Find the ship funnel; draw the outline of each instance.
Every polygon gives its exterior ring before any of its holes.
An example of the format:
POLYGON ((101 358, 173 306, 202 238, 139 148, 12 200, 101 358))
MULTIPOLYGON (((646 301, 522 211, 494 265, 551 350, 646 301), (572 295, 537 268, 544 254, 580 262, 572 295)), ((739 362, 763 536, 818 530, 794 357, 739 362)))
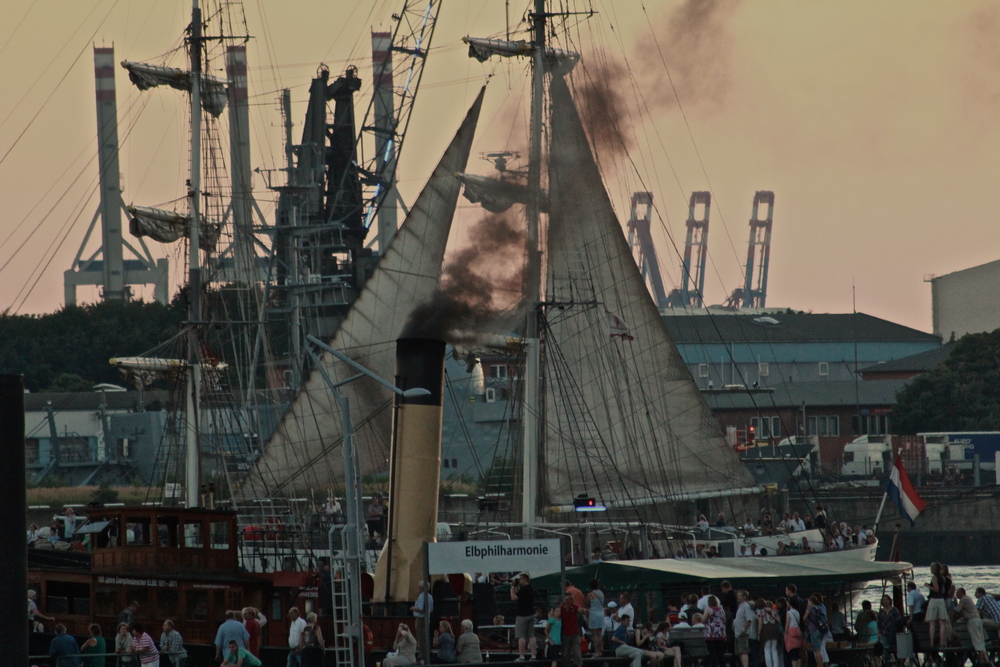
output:
POLYGON ((396 386, 405 392, 396 398, 390 457, 390 473, 388 537, 376 567, 374 602, 413 601, 417 596, 417 587, 424 575, 423 543, 436 541, 441 448, 445 342, 431 339, 403 338, 396 342, 396 386))

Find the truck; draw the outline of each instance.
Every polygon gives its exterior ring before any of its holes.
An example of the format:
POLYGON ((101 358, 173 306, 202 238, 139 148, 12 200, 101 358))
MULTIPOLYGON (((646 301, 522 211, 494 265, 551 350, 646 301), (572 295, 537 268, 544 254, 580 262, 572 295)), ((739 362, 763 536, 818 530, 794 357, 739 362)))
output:
POLYGON ((1000 431, 970 431, 968 432, 934 432, 918 434, 927 447, 934 446, 943 450, 942 458, 952 465, 957 465, 961 467, 970 467, 978 455, 981 470, 996 470, 997 455, 1000 450, 1000 431), (961 462, 967 462, 964 466, 961 462))

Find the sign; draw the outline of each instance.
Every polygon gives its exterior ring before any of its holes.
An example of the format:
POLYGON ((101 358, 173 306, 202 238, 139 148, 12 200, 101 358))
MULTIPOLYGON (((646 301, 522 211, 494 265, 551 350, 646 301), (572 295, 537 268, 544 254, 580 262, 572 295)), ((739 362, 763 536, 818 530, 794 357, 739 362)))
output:
POLYGON ((523 571, 534 577, 557 572, 561 569, 561 549, 559 539, 541 539, 537 540, 516 540, 428 543, 428 574, 482 573, 523 571))
POLYGON ((119 577, 107 576, 98 576, 98 583, 103 584, 164 588, 177 588, 179 583, 175 580, 167 580, 151 578, 119 577))

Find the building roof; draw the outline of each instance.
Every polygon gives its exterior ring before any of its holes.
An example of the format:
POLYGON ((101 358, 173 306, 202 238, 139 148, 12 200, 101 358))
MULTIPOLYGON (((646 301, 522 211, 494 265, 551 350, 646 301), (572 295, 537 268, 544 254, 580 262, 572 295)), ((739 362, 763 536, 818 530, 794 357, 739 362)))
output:
POLYGON ((762 314, 702 314, 698 315, 668 314, 662 318, 676 344, 690 343, 711 344, 738 342, 782 343, 831 342, 940 342, 938 336, 862 313, 822 314, 787 311, 762 314))
POLYGON ((42 411, 51 400, 53 409, 58 411, 71 410, 98 410, 102 403, 102 395, 109 410, 134 410, 137 405, 147 406, 157 401, 164 406, 169 402, 169 392, 162 390, 150 390, 142 392, 133 391, 119 392, 93 392, 25 393, 24 398, 26 411, 42 411))
POLYGON ((890 406, 896 404, 896 393, 906 385, 906 380, 885 380, 883 381, 825 381, 785 383, 774 387, 774 392, 750 394, 744 391, 735 391, 731 393, 716 393, 704 395, 712 410, 739 409, 756 409, 806 406, 807 410, 811 407, 824 407, 862 405, 867 406, 890 406))
POLYGON ((906 372, 923 372, 933 369, 945 361, 954 349, 955 343, 948 343, 940 347, 903 358, 872 365, 859 370, 860 374, 873 373, 906 372))

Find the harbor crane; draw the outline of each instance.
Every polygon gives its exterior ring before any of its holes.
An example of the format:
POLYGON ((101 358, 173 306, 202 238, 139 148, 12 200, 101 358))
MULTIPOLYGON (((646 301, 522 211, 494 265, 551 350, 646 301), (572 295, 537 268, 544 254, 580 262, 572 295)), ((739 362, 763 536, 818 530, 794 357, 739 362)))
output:
POLYGON ((668 307, 668 298, 663 284, 661 272, 651 234, 652 192, 634 192, 631 201, 631 215, 628 222, 629 244, 633 251, 643 279, 647 284, 658 308, 668 307))
POLYGON ((682 268, 681 288, 672 290, 668 298, 668 307, 702 307, 705 281, 705 271, 711 202, 711 193, 706 191, 697 191, 692 193, 689 204, 689 215, 686 223, 687 231, 682 268), (703 215, 700 219, 696 218, 696 210, 699 205, 704 205, 703 215))
POLYGON ((749 222, 750 229, 747 260, 745 267, 745 280, 742 288, 736 288, 727 301, 726 305, 731 307, 762 308, 766 306, 767 285, 769 264, 770 244, 773 218, 774 196, 773 191, 757 191, 753 198, 752 216, 749 222), (767 206, 766 216, 762 219, 759 215, 761 206, 767 206), (756 273, 756 285, 754 279, 756 273))

